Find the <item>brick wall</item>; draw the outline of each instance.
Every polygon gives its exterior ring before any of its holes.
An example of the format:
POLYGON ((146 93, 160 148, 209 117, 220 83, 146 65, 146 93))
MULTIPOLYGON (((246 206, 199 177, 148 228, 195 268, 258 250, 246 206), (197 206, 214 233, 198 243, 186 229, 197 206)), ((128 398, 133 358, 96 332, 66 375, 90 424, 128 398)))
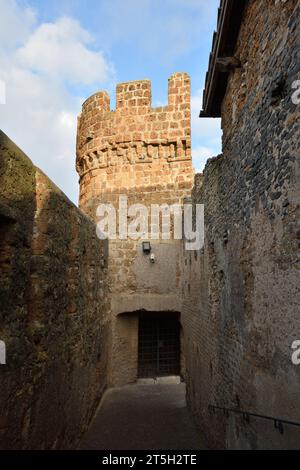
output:
MULTIPOLYGON (((149 208, 153 204, 171 204, 182 203, 184 197, 190 194, 193 180, 193 171, 191 157, 190 112, 190 79, 186 73, 176 73, 169 78, 168 87, 168 105, 157 108, 151 108, 151 85, 149 80, 134 81, 117 85, 116 96, 116 111, 110 110, 110 99, 106 92, 97 93, 85 101, 78 123, 77 150, 77 168, 80 178, 80 208, 97 222, 96 209, 100 203, 111 203, 114 207, 119 208, 119 195, 128 196, 128 206, 135 204, 142 204, 149 208)), ((136 380, 137 368, 137 327, 126 325, 126 318, 131 325, 137 325, 137 319, 133 320, 131 315, 117 320, 116 316, 123 313, 137 312, 143 309, 150 311, 178 311, 180 300, 178 296, 181 271, 179 260, 180 245, 178 241, 160 239, 151 241, 156 259, 155 265, 149 262, 149 258, 142 254, 141 240, 129 240, 110 240, 109 271, 109 279, 111 298, 113 325, 114 346, 111 383, 119 384, 136 380), (128 334, 119 334, 127 330, 128 334)), ((144 239, 149 239, 149 235, 145 235, 144 239)))
POLYGON ((108 313, 109 309, 106 282, 106 242, 100 242, 96 236, 95 227, 66 197, 4 134, 0 133, 0 297, 0 339, 6 342, 8 364, 0 366, 1 383, 0 406, 0 449, 53 449, 74 448, 82 434, 87 428, 107 384, 107 365, 110 333, 108 313))
POLYGON ((222 413, 210 414, 207 409, 209 404, 240 408, 258 413, 300 421, 300 397, 299 390, 300 368, 292 364, 292 342, 300 338, 298 246, 299 238, 299 167, 297 161, 299 154, 299 106, 292 102, 292 83, 300 77, 297 40, 299 28, 299 3, 295 1, 280 2, 271 0, 258 0, 248 3, 238 40, 235 56, 241 59, 242 67, 231 74, 222 108, 223 154, 209 161, 202 177, 198 177, 193 193, 193 201, 205 204, 205 248, 200 252, 183 254, 184 275, 183 290, 183 320, 186 355, 188 401, 210 446, 216 448, 298 448, 300 436, 298 428, 285 427, 283 436, 274 427, 273 422, 251 420, 248 424, 237 416, 225 417, 222 413))

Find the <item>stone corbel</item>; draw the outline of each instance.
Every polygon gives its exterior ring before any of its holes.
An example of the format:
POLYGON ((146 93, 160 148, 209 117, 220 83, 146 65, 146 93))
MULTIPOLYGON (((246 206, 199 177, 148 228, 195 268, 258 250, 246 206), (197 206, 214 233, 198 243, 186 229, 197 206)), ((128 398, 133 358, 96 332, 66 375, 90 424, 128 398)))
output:
POLYGON ((234 57, 218 57, 216 60, 216 68, 221 72, 229 72, 236 69, 237 68, 241 68, 241 62, 238 58, 234 57))

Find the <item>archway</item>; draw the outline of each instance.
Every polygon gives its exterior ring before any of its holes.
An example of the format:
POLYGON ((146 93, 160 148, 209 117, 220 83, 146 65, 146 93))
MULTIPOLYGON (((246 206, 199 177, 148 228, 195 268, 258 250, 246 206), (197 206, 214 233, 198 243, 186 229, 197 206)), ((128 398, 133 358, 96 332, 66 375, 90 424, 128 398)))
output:
POLYGON ((178 314, 160 312, 154 313, 142 312, 139 316, 138 351, 138 378, 157 377, 172 375, 180 375, 181 370, 180 363, 180 323, 178 314))
POLYGON ((144 310, 130 312, 125 312, 117 316, 113 330, 113 356, 111 374, 113 386, 120 386, 134 382, 139 378, 154 378, 173 375, 182 375, 181 335, 182 331, 180 323, 180 313, 171 311, 160 311, 152 312, 144 310))

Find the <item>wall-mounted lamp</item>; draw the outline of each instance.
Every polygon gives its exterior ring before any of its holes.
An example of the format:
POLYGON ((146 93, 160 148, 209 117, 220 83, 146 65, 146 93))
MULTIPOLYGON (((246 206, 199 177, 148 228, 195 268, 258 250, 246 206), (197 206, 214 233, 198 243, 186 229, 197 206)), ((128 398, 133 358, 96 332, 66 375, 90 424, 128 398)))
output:
POLYGON ((151 245, 149 241, 146 241, 142 242, 142 245, 143 253, 149 255, 151 251, 151 245))

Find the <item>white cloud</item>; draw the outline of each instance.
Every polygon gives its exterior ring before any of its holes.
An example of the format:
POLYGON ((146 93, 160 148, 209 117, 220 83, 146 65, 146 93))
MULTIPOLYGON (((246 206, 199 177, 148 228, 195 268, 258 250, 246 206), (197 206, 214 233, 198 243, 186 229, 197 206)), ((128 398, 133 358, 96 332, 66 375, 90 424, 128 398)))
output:
POLYGON ((211 158, 215 156, 214 150, 211 148, 199 146, 194 148, 193 147, 192 154, 193 164, 195 168, 196 172, 203 172, 203 170, 208 159, 211 158))
POLYGON ((191 99, 191 104, 192 126, 192 137, 198 140, 202 140, 209 141, 211 145, 219 147, 221 143, 221 138, 222 134, 221 127, 221 119, 217 118, 199 118, 200 111, 202 110, 202 101, 203 91, 201 88, 191 99))
POLYGON ((26 40, 36 20, 36 15, 33 9, 26 7, 20 7, 16 0, 0 0, 0 42, 1 48, 9 48, 14 47, 26 40))
POLYGON ((53 23, 42 24, 30 37, 24 46, 17 51, 17 55, 21 63, 35 71, 40 72, 52 77, 58 77, 62 80, 66 80, 73 83, 91 84, 97 81, 104 82, 108 79, 112 68, 106 61, 102 52, 97 52, 90 50, 87 46, 91 45, 92 41, 90 34, 81 27, 78 21, 70 18, 64 17, 53 23))
POLYGON ((75 202, 77 202, 78 180, 74 169, 76 128, 76 116, 79 110, 73 100, 61 86, 55 85, 25 69, 13 65, 5 73, 7 88, 6 105, 0 108, 0 117, 1 127, 32 160, 39 167, 75 202))
MULTIPOLYGON (((33 26, 34 13, 25 7, 21 8, 14 0, 0 0, 0 25, 3 18, 15 18, 15 25, 21 24, 24 19, 24 27, 19 36, 19 41, 9 53, 4 45, 8 42, 0 42, 0 79, 6 83, 6 105, 0 106, 0 127, 32 160, 38 166, 76 203, 78 198, 78 176, 75 171, 76 124, 82 98, 74 95, 68 85, 75 83, 81 85, 94 84, 95 88, 106 86, 113 73, 112 68, 100 51, 91 50, 92 37, 83 29, 78 22, 70 18, 62 18, 55 22, 33 26)), ((7 27, 5 37, 11 34, 7 27)))

